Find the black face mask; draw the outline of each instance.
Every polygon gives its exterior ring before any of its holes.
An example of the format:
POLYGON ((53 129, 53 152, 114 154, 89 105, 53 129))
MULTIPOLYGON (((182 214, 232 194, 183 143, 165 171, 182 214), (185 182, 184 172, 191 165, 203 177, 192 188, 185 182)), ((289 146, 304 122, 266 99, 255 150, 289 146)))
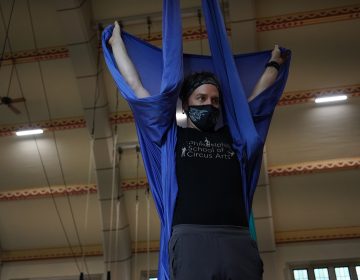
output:
POLYGON ((187 113, 188 116, 195 126, 202 131, 213 131, 217 123, 219 116, 220 112, 219 109, 211 105, 201 105, 197 106, 189 106, 187 113))

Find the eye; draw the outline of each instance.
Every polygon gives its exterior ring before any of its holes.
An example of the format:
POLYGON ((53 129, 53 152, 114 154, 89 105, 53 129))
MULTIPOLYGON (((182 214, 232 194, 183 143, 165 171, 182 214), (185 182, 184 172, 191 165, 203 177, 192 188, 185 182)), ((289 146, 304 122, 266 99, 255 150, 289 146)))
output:
POLYGON ((205 102, 206 101, 206 97, 203 95, 199 95, 197 99, 198 100, 202 102, 205 102))
POLYGON ((212 103, 215 105, 219 105, 219 98, 217 97, 212 99, 212 103))

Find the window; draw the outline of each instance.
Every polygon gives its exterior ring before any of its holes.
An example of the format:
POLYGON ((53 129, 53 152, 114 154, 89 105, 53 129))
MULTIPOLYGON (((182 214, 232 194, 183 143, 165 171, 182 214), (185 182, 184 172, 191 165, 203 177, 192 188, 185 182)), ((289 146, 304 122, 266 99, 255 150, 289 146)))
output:
POLYGON ((329 278, 328 269, 326 268, 316 268, 314 269, 315 279, 318 280, 329 280, 329 278))
POLYGON ((358 260, 354 261, 354 260, 342 261, 329 261, 323 262, 313 261, 306 263, 288 264, 291 272, 291 280, 360 280, 360 265, 358 260))
POLYGON ((293 271, 294 273, 294 279, 297 280, 306 280, 310 279, 308 277, 307 269, 298 269, 293 271))
POLYGON ((349 269, 348 267, 336 267, 335 269, 336 279, 339 280, 351 280, 350 276, 349 269))
POLYGON ((151 270, 153 271, 146 272, 148 271, 141 271, 141 278, 139 279, 144 280, 158 280, 157 275, 157 271, 151 270))

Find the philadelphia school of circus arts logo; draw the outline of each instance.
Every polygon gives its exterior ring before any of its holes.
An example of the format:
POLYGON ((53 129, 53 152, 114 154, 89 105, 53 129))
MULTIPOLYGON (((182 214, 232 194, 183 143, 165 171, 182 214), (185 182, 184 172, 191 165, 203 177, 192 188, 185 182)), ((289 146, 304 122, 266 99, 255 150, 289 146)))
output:
POLYGON ((210 159, 218 159, 229 160, 231 159, 236 155, 232 148, 228 143, 224 143, 220 141, 218 142, 211 142, 206 136, 204 140, 196 141, 190 140, 192 141, 186 141, 181 148, 181 157, 210 159))

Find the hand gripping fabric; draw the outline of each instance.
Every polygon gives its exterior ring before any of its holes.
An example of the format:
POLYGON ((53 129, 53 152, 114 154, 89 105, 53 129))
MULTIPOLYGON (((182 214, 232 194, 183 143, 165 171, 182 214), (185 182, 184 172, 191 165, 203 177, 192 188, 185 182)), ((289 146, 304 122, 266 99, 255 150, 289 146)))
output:
MULTIPOLYGON (((251 219, 251 209, 252 201, 260 171, 262 156, 262 151, 274 109, 284 89, 288 74, 290 58, 282 65, 276 81, 274 84, 248 103, 247 99, 264 70, 264 66, 271 56, 269 51, 233 56, 229 44, 219 5, 217 0, 203 0, 202 3, 212 56, 191 55, 182 53, 182 36, 179 0, 163 0, 163 35, 162 50, 155 47, 125 32, 121 33, 129 55, 137 70, 144 86, 149 92, 151 96, 144 98, 137 98, 135 94, 125 81, 118 69, 108 42, 112 32, 113 26, 108 26, 104 31, 102 37, 102 44, 105 60, 109 70, 123 97, 127 100, 134 115, 136 127, 147 176, 161 222, 160 254, 159 259, 159 272, 158 279, 169 280, 168 247, 168 242, 170 238, 173 213, 178 189, 175 170, 176 123, 175 115, 178 96, 184 74, 200 71, 207 71, 214 72, 220 80, 223 94, 223 110, 225 123, 229 126, 234 143, 234 148, 240 161, 243 184, 244 198, 248 216, 253 229, 253 223, 251 219)), ((252 231, 254 237, 256 232, 252 231)))

